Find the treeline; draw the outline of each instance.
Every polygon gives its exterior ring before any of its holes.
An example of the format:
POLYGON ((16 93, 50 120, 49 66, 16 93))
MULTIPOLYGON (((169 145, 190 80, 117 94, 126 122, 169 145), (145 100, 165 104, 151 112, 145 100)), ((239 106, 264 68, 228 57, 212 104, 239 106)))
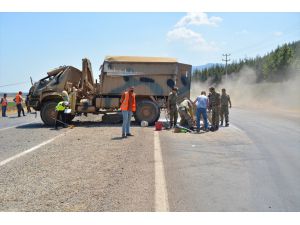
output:
MULTIPOLYGON (((259 82, 263 81, 276 82, 280 82, 289 79, 291 74, 296 71, 300 72, 300 41, 282 45, 278 47, 273 51, 269 53, 262 57, 260 56, 253 58, 242 59, 238 61, 234 61, 230 64, 227 65, 227 73, 229 77, 235 76, 239 76, 239 71, 245 66, 246 66, 252 69, 256 72, 256 81, 259 82)), ((193 71, 193 80, 196 81, 204 82, 208 81, 212 84, 216 84, 220 83, 225 76, 225 65, 220 64, 216 64, 208 69, 198 70, 193 71)))

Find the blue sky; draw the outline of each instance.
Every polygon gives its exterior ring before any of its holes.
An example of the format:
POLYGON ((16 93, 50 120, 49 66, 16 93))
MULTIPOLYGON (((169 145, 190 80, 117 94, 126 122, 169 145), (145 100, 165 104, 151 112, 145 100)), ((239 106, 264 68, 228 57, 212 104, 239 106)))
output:
POLYGON ((35 80, 45 77, 47 71, 61 65, 72 65, 81 69, 81 59, 86 57, 91 60, 95 79, 99 73, 98 69, 106 55, 135 55, 175 57, 181 62, 196 65, 202 65, 208 63, 221 63, 223 53, 231 53, 230 59, 234 60, 265 54, 283 43, 300 40, 300 13, 0 13, 0 92, 12 92, 20 90, 26 91, 30 88, 29 75, 35 80), (4 85, 27 81, 26 84, 2 87, 4 85))

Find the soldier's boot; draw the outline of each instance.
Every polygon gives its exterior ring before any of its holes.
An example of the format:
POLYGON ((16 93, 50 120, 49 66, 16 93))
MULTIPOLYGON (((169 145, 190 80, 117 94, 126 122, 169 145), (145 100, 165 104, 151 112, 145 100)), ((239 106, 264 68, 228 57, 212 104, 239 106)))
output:
POLYGON ((227 121, 226 120, 226 125, 224 126, 228 127, 229 126, 229 122, 227 121))
POLYGON ((221 115, 220 117, 220 126, 223 126, 223 123, 224 119, 221 115))

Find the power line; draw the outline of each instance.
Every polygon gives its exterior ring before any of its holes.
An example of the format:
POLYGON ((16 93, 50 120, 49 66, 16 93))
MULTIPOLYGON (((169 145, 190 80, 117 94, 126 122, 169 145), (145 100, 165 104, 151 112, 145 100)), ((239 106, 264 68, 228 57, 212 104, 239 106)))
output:
POLYGON ((0 89, 2 87, 13 86, 17 85, 24 84, 28 83, 28 81, 24 82, 21 82, 9 84, 4 85, 0 85, 0 89))
POLYGON ((231 60, 232 59, 228 59, 228 57, 232 54, 223 54, 224 57, 225 55, 225 59, 222 59, 222 61, 225 61, 226 65, 225 64, 226 77, 226 81, 227 79, 227 62, 231 60))

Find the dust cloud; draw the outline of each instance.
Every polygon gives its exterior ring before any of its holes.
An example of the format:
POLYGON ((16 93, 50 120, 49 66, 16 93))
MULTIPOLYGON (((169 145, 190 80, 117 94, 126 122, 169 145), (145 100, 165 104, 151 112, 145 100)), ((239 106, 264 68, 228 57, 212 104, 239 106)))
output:
POLYGON ((300 112, 300 74, 295 71, 290 73, 288 80, 281 82, 266 82, 256 83, 257 76, 254 70, 248 67, 244 67, 237 73, 229 74, 226 80, 225 75, 222 82, 216 86, 211 84, 209 80, 205 83, 193 82, 191 88, 191 99, 194 100, 201 92, 203 89, 207 93, 210 86, 214 86, 219 93, 221 93, 221 89, 225 88, 228 95, 230 95, 233 107, 252 108, 258 108, 260 109, 276 111, 276 110, 293 112, 298 113, 300 112))

